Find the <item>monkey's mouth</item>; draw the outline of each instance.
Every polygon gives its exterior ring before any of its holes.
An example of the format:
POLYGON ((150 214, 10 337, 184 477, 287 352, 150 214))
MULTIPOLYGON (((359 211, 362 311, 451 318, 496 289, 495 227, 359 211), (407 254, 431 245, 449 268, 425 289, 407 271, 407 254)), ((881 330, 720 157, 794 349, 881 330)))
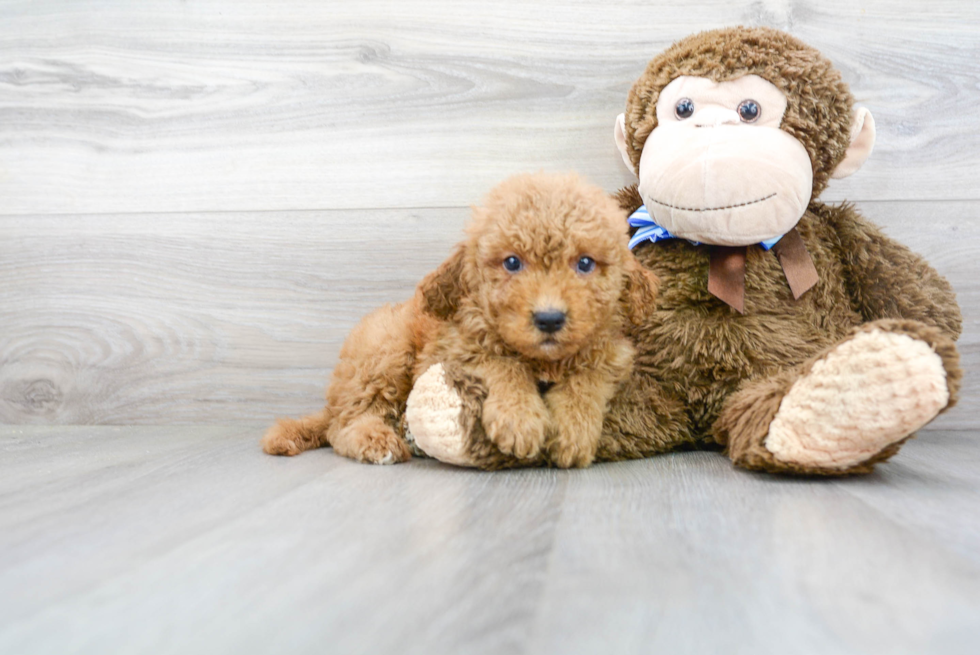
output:
POLYGON ((764 202, 774 197, 778 194, 775 192, 767 196, 754 200, 736 204, 725 206, 709 208, 702 208, 682 207, 659 201, 651 198, 648 202, 668 208, 681 211, 700 212, 705 212, 727 210, 739 208, 764 202))

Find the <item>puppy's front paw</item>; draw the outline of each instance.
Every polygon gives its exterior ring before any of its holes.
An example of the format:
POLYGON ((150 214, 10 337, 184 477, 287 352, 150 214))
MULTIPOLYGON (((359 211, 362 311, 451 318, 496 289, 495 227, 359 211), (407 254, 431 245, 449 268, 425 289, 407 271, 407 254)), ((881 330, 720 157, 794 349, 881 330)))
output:
POLYGON ((557 406, 553 405, 555 428, 549 437, 547 446, 548 456, 552 463, 560 468, 585 467, 589 466, 595 458, 602 428, 601 414, 591 419, 581 415, 562 403, 557 403, 557 406))
POLYGON ((587 467, 595 460, 597 440, 587 442, 580 440, 560 438, 548 446, 548 457, 558 468, 582 468, 587 467))
POLYGON ((526 403, 522 406, 515 403, 508 403, 491 394, 485 402, 483 412, 483 423, 486 434, 502 453, 511 454, 519 458, 531 458, 538 454, 544 445, 548 419, 547 411, 543 403, 526 403))

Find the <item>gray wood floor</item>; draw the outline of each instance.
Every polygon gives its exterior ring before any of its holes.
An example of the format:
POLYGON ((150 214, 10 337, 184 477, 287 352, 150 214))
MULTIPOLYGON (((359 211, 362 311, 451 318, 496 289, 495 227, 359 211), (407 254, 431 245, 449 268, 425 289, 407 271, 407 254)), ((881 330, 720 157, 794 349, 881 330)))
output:
POLYGON ((255 445, 261 425, 201 427, 0 427, 0 652, 5 653, 490 653, 976 653, 980 616, 980 441, 970 432, 927 431, 872 476, 830 481, 783 479, 737 471, 715 453, 685 453, 576 471, 539 470, 485 474, 418 459, 393 467, 362 466, 322 449, 291 459, 267 457, 255 445))

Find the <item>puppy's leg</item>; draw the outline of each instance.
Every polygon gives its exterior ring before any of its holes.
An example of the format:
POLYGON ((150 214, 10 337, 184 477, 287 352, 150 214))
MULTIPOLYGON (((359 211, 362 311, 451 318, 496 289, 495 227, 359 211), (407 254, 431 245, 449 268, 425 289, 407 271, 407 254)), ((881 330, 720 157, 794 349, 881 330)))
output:
POLYGON ((404 461, 410 457, 406 443, 398 437, 392 426, 397 425, 411 387, 411 368, 415 351, 413 331, 416 326, 417 306, 411 302, 379 308, 364 318, 352 331, 345 341, 326 393, 326 409, 321 413, 298 420, 282 419, 267 432, 261 443, 267 454, 294 455, 308 449, 333 445, 337 453, 366 462, 385 463, 404 461))
POLYGON ((394 429, 379 416, 368 413, 357 416, 331 436, 331 444, 337 454, 367 463, 382 464, 392 464, 409 460, 411 456, 407 443, 395 433, 394 429))
POLYGON ((488 392, 483 407, 483 426, 487 436, 504 454, 512 454, 520 458, 532 458, 538 454, 544 445, 550 418, 548 410, 538 392, 537 385, 526 366, 517 360, 501 358, 495 358, 484 363, 474 373, 485 382, 488 392))
POLYGON ((409 302, 395 307, 384 307, 367 316, 348 337, 344 344, 327 393, 327 406, 333 408, 337 416, 327 433, 327 438, 337 454, 363 462, 385 464, 406 461, 411 457, 407 443, 393 429, 398 424, 411 388, 411 370, 414 353, 412 338, 414 308, 409 302))
POLYGON ((615 380, 608 375, 598 371, 582 371, 555 386, 545 394, 544 400, 552 415, 553 427, 547 443, 548 458, 557 466, 563 468, 589 466, 595 458, 602 431, 604 414, 616 388, 615 380))
POLYGON ((371 413, 357 414, 340 419, 332 419, 328 408, 319 413, 299 419, 279 419, 262 438, 261 443, 263 449, 267 454, 293 456, 305 451, 331 445, 337 454, 368 463, 388 464, 406 461, 411 457, 408 445, 382 417, 371 413))

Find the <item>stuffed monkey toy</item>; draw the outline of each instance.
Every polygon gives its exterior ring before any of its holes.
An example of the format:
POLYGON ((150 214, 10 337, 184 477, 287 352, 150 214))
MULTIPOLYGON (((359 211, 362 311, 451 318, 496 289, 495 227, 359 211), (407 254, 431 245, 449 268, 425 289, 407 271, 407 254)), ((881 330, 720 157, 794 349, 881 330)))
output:
MULTIPOLYGON (((634 256, 662 282, 654 308, 640 325, 626 329, 638 352, 632 373, 609 401, 596 461, 645 457, 680 449, 721 449, 737 467, 778 473, 837 475, 864 473, 895 454, 912 434, 954 403, 961 377, 955 341, 961 332, 961 315, 950 284, 919 256, 885 236, 850 205, 829 206, 816 200, 832 179, 854 174, 871 154, 876 124, 867 109, 857 109, 838 71, 819 52, 777 29, 740 27, 701 33, 681 40, 653 59, 629 92, 625 111, 615 122, 615 140, 625 162, 640 182, 615 194, 629 218, 634 256)), ((552 464, 545 458, 520 458, 486 436, 479 420, 484 387, 449 364, 432 368, 418 379, 407 403, 408 432, 422 451, 444 461, 487 469, 552 464)))

